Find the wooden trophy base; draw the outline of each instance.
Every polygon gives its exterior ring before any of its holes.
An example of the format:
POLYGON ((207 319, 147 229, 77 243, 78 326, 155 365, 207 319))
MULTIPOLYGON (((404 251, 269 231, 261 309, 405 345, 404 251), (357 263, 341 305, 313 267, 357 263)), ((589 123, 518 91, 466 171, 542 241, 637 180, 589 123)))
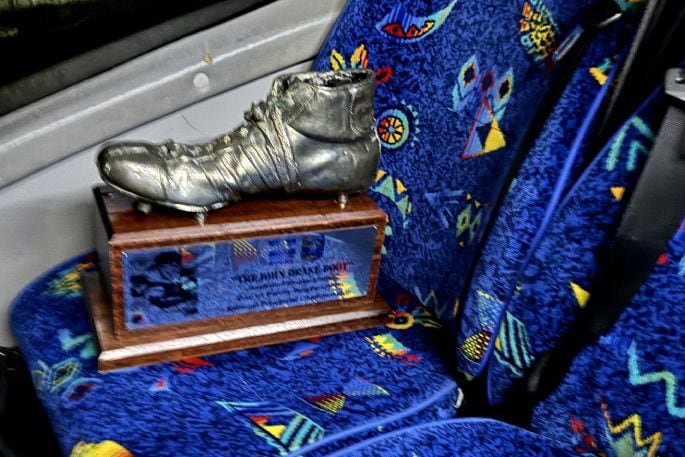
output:
POLYGON ((379 295, 370 305, 366 299, 352 299, 345 302, 345 312, 340 312, 340 305, 325 307, 317 304, 317 316, 312 316, 311 309, 294 310, 279 318, 272 313, 251 313, 217 331, 202 333, 190 332, 182 329, 175 335, 168 331, 118 338, 114 335, 111 309, 102 287, 100 275, 96 273, 84 274, 83 283, 89 315, 101 349, 97 362, 99 371, 109 371, 134 366, 173 361, 195 356, 202 356, 294 341, 363 329, 385 324, 388 320, 389 306, 379 295), (259 323, 267 317, 268 323, 259 323))
POLYGON ((273 198, 254 199, 212 212, 200 224, 187 214, 168 211, 155 211, 147 216, 136 213, 131 200, 106 188, 95 188, 98 212, 97 242, 102 276, 85 276, 84 284, 89 310, 102 351, 97 362, 101 371, 286 342, 375 326, 385 322, 390 307, 375 293, 387 217, 367 195, 352 196, 344 209, 332 198, 281 199, 273 198))

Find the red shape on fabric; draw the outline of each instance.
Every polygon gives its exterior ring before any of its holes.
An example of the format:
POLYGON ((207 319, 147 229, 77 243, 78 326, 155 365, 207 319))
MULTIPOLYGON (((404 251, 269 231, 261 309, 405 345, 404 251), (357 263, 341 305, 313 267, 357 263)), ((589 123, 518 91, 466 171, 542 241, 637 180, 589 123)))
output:
POLYGON ((570 420, 571 420, 571 428, 573 433, 579 433, 584 431, 585 429, 585 425, 583 421, 572 416, 570 420))
POLYGON ((210 367, 214 366, 214 364, 198 357, 192 357, 190 358, 183 359, 173 364, 172 367, 175 371, 185 374, 191 373, 197 369, 201 367, 210 367))
POLYGON ((411 300, 409 295, 404 293, 400 294, 398 294, 395 299, 395 303, 398 305, 407 305, 409 304, 411 300))
POLYGON ((191 252, 187 251, 184 250, 181 255, 181 263, 184 264, 185 264, 193 260, 194 259, 194 255, 191 252))
POLYGON ((381 67, 376 70, 376 84, 377 86, 383 83, 385 83, 389 81, 393 75, 393 71, 391 67, 387 66, 383 67, 381 67))
POLYGON ((268 423, 270 419, 268 416, 252 416, 248 418, 254 423, 258 425, 262 426, 268 423))

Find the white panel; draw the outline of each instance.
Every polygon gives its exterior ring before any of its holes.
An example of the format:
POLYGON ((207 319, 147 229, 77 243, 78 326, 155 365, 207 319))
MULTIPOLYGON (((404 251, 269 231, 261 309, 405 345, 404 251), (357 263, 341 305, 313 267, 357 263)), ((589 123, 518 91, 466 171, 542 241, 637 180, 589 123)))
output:
POLYGON ((279 0, 231 20, 184 38, 143 55, 96 76, 6 115, 0 118, 0 188, 106 139, 272 72, 314 58, 344 4, 345 0, 279 0))

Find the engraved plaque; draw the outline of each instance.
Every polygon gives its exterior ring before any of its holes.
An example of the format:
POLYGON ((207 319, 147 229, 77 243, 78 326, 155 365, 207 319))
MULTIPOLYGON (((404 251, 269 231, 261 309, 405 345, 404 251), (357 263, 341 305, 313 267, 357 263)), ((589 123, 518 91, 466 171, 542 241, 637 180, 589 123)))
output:
POLYGON ((133 211, 131 200, 104 187, 94 189, 98 212, 96 235, 101 275, 87 278, 84 284, 91 319, 102 351, 98 357, 98 368, 106 370, 259 346, 371 327, 386 322, 389 308, 382 298, 376 296, 376 285, 380 264, 386 216, 367 195, 351 196, 346 208, 340 208, 335 198, 255 199, 209 213, 204 223, 197 223, 191 215, 158 209, 146 217, 133 211))
POLYGON ((260 311, 367 296, 377 231, 375 226, 367 226, 334 230, 235 240, 223 242, 161 248, 122 251, 122 266, 124 285, 125 324, 127 329, 133 329, 260 311))

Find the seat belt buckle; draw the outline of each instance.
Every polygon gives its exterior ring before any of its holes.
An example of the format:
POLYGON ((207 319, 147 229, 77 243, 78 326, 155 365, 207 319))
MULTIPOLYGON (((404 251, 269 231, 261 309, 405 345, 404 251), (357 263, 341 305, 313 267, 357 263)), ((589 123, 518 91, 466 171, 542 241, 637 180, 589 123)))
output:
POLYGON ((597 0, 589 5, 580 12, 579 16, 579 20, 577 24, 559 45, 552 56, 552 61, 556 64, 566 57, 576 46, 588 32, 595 32, 603 29, 613 24, 622 18, 626 10, 620 5, 618 0, 597 0))
POLYGON ((600 30, 610 26, 621 19, 626 11, 619 3, 617 0, 599 0, 592 3, 581 12, 580 22, 587 28, 596 30, 600 30))
MULTIPOLYGON (((664 88, 665 94, 671 98, 669 101, 673 104, 685 109, 685 68, 672 68, 667 70, 664 83, 664 88)), ((685 160, 685 133, 681 140, 680 151, 680 157, 685 160)))
POLYGON ((667 70, 664 84, 665 88, 665 92, 668 96, 673 97, 681 102, 685 102, 685 68, 674 68, 667 70))

